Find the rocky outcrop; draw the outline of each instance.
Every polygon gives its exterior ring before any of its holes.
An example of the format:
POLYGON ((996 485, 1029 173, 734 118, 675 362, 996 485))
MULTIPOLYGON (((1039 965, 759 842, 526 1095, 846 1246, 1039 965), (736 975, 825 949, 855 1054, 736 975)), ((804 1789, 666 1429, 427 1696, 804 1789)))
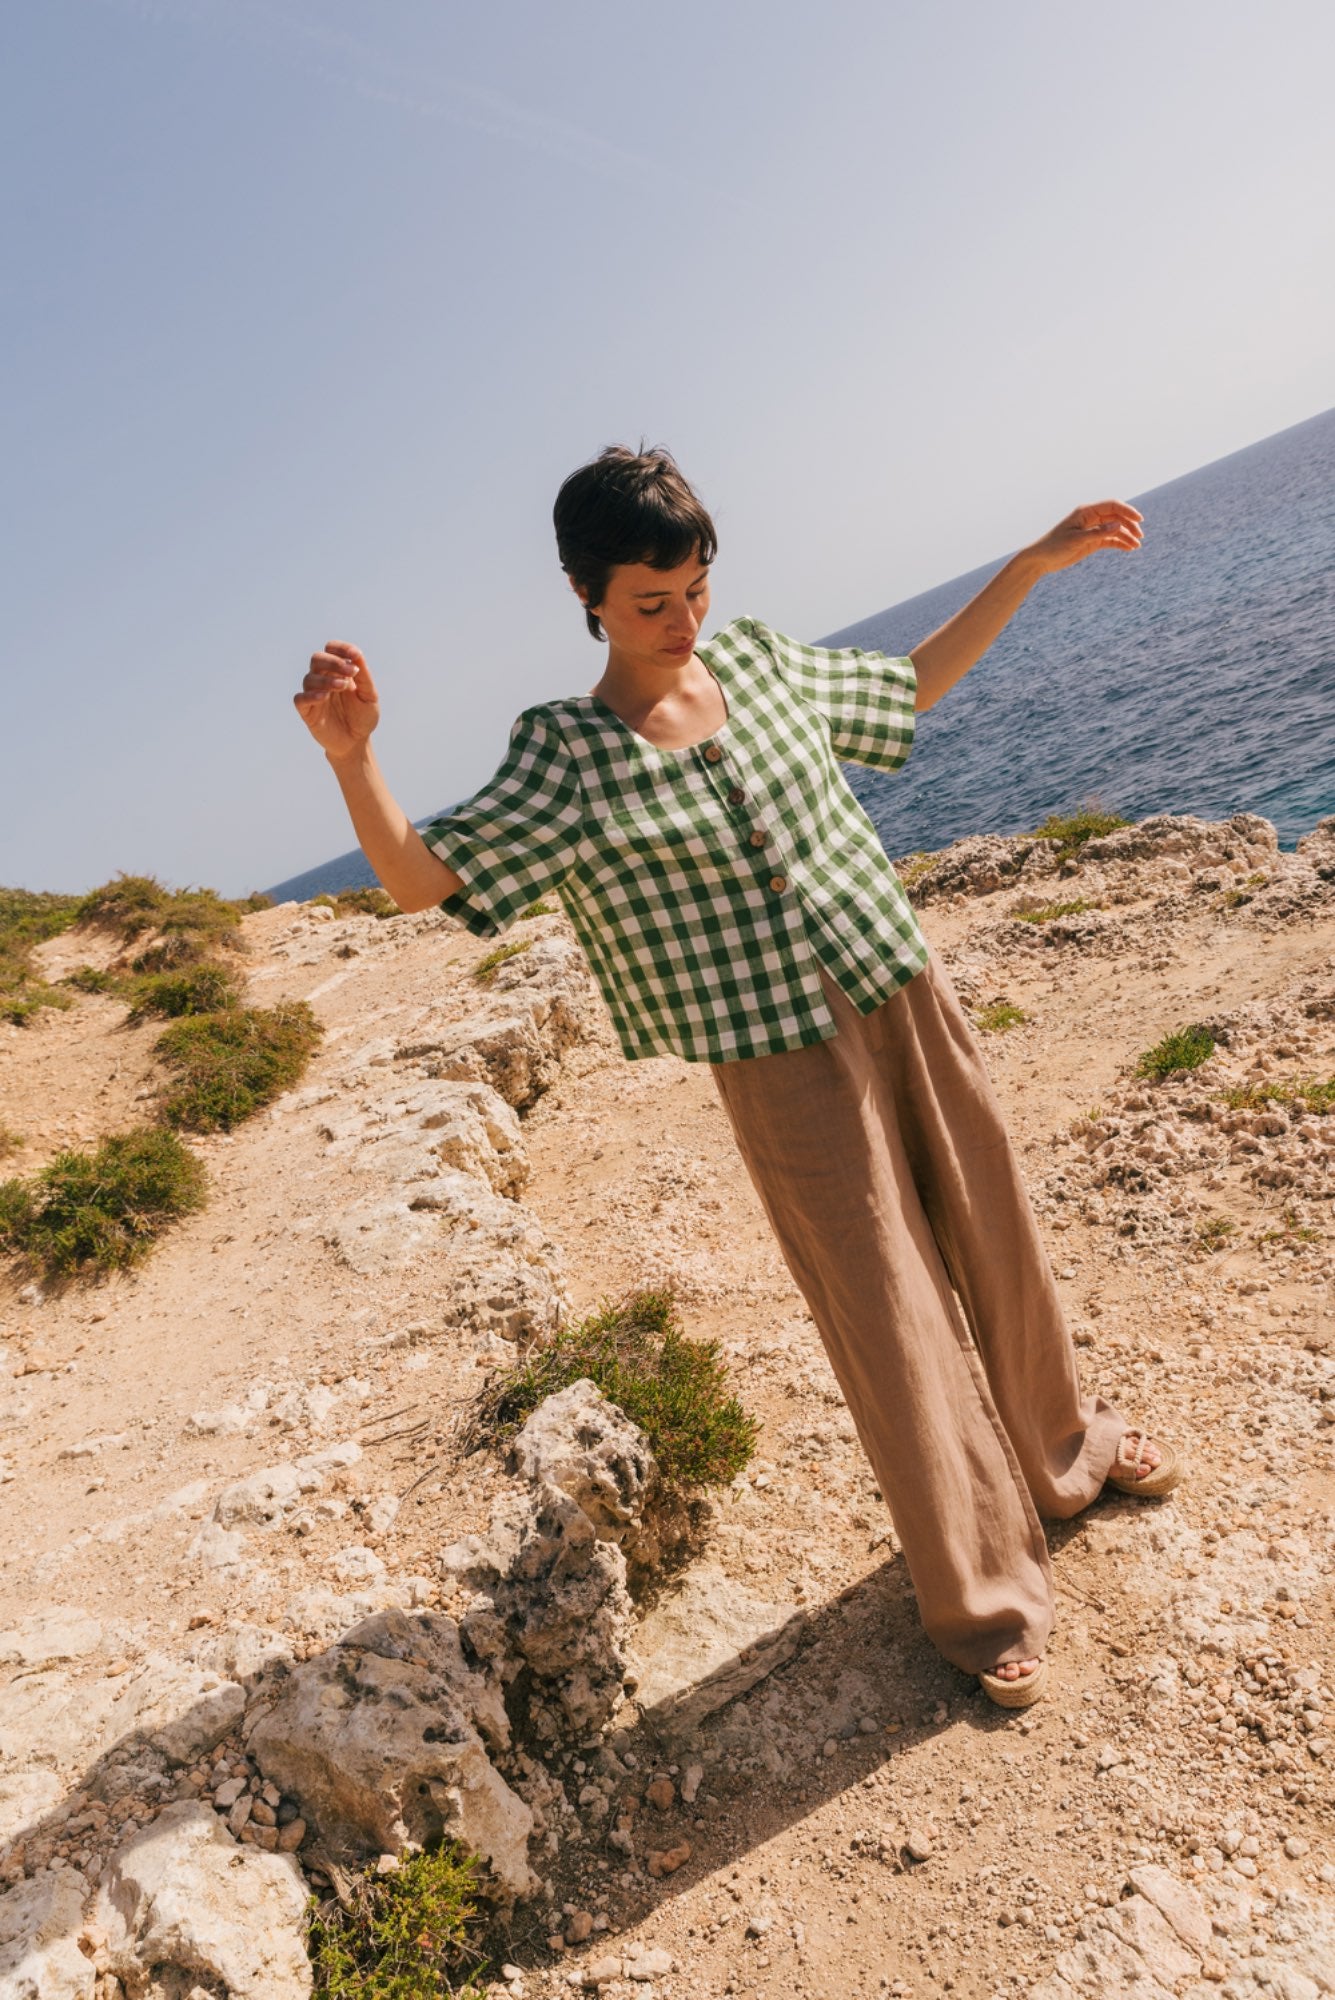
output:
POLYGON ((657 1467, 643 1434, 585 1378, 543 1402, 516 1436, 512 1456, 529 1485, 497 1502, 487 1531, 453 1544, 442 1556, 442 1571, 467 1597, 460 1624, 470 1646, 510 1686, 522 1673, 529 1723, 537 1736, 554 1741, 573 1731, 584 1736, 606 1724, 623 1696, 630 1668, 628 1646, 633 1617, 623 1543, 633 1543, 643 1518, 645 1501, 657 1482, 657 1467))
POLYGON ((111 1858, 94 1905, 89 1932, 99 1966, 117 1974, 130 2000, 180 2000, 200 1989, 223 1992, 229 2000, 306 2000, 314 1984, 305 1947, 306 1890, 299 1870, 290 1856, 263 1853, 235 1842, 218 1816, 206 1806, 185 1802, 168 1807, 148 1828, 130 1838, 111 1858))
POLYGON ((89 1884, 76 1870, 41 1873, 0 1895, 0 2000, 92 2000, 96 1974, 91 1960, 80 1949, 78 1941, 89 1884))
POLYGON ((632 1638, 636 1675, 635 1702, 647 1727, 657 1739, 671 1743, 689 1737, 703 1719, 741 1695, 796 1654, 805 1624, 804 1614, 793 1607, 762 1601, 714 1566, 700 1566, 689 1574, 680 1589, 667 1595, 652 1608, 632 1638))
POLYGON ((490 1873, 489 1888, 498 1901, 511 1901, 537 1886, 525 1854, 532 1825, 530 1810, 497 1772, 487 1751, 507 1747, 510 1727, 495 1674, 466 1662, 456 1624, 446 1616, 390 1610, 364 1621, 319 1658, 295 1669, 275 1703, 250 1727, 249 1751, 266 1776, 297 1799, 319 1847, 334 1861, 358 1861, 447 1835, 481 1854, 490 1873))
POLYGON ((536 1488, 549 1483, 564 1492, 588 1517, 600 1539, 624 1546, 638 1531, 657 1482, 657 1467, 644 1434, 585 1377, 542 1401, 519 1432, 511 1450, 517 1471, 536 1488))

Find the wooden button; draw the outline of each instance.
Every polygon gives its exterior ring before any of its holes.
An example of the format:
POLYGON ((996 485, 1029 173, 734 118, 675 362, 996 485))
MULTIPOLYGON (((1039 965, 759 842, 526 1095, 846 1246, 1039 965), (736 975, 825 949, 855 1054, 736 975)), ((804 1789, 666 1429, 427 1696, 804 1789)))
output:
POLYGON ((723 753, 719 746, 711 743, 706 748, 704 753, 707 760, 713 763, 719 762, 722 757, 723 753))
POLYGON ((746 795, 744 790, 740 787, 733 787, 728 794, 728 800, 730 804, 738 805, 744 802, 746 795))
POLYGON ((770 880, 770 886, 773 891, 777 892, 781 892, 787 888, 788 884, 788 878, 782 875, 775 875, 770 880))
POLYGON ((752 831, 749 836, 750 845, 757 848, 765 846, 766 836, 764 832, 758 829, 752 831))

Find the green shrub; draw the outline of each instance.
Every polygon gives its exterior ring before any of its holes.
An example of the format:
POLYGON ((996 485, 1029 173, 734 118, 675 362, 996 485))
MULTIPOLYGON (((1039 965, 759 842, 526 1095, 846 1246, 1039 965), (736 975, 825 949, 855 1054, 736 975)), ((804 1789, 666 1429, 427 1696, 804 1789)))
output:
POLYGON ((85 964, 64 975, 60 983, 86 993, 114 993, 122 990, 128 984, 125 975, 85 964))
POLYGON ((1214 1052, 1215 1042, 1212 1031, 1203 1024, 1192 1024, 1183 1029, 1169 1034, 1139 1058, 1135 1066, 1134 1074, 1160 1080, 1172 1074, 1191 1070, 1203 1063, 1214 1052))
POLYGON ((143 1258, 168 1224, 202 1206, 206 1198, 206 1169, 172 1131, 146 1125, 106 1138, 92 1151, 63 1150, 28 1179, 0 1182, 0 1250, 24 1256, 47 1276, 67 1275, 89 1267, 98 1272, 129 1266, 143 1258))
POLYGON ((122 873, 79 900, 77 922, 108 930, 128 943, 148 932, 159 932, 158 941, 131 961, 134 971, 152 973, 177 969, 209 959, 221 948, 240 946, 240 920, 255 900, 231 901, 206 888, 171 891, 154 876, 133 876, 122 873))
POLYGON ((499 966, 506 960, 531 949, 531 939, 520 942, 511 942, 499 946, 482 958, 473 969, 473 976, 477 979, 485 982, 490 980, 499 966))
POLYGON ((1335 1109, 1335 1076, 1322 1080, 1315 1078, 1299 1078, 1289 1082, 1269 1082, 1228 1087, 1218 1093, 1219 1099, 1235 1109, 1261 1109, 1268 1103, 1300 1107, 1321 1116, 1335 1109))
POLYGON ((1236 1225, 1232 1219, 1221 1215, 1215 1215, 1201 1219, 1196 1226, 1196 1235, 1200 1243, 1207 1248, 1218 1248, 1234 1232, 1236 1225))
POLYGON ((13 1152, 19 1150, 24 1143, 24 1135, 7 1127, 0 1126, 0 1157, 4 1157, 13 1152))
POLYGON ((1057 859, 1063 861, 1076 855, 1088 839, 1101 836, 1132 822, 1120 814, 1105 812, 1095 800, 1090 800, 1074 813, 1063 815, 1052 813, 1033 831, 1033 836, 1055 842, 1057 859))
POLYGON ((557 906, 539 898, 520 912, 517 921, 539 917, 544 915, 557 913, 557 906))
POLYGON ((1003 1031, 1026 1020, 1028 1016, 1017 1006, 1004 1000, 991 1003, 980 1010, 976 1018, 977 1026, 984 1032, 1003 1031))
POLYGON ((270 1010, 234 1007, 179 1019, 158 1038, 154 1051, 175 1075, 175 1084, 164 1092, 160 1114, 169 1125, 202 1132, 231 1129, 298 1081, 323 1033, 321 1025, 306 1000, 284 1001, 270 1010))
POLYGON ((501 1440, 515 1433, 542 1400, 586 1376, 646 1434, 665 1480, 676 1487, 728 1483, 752 1457, 759 1426, 728 1388, 727 1371, 716 1340, 694 1341, 676 1325, 674 1296, 667 1288, 633 1291, 617 1302, 602 1301, 597 1311, 574 1326, 533 1344, 514 1368, 491 1378, 478 1398, 465 1447, 501 1440))
POLYGON ((367 886, 339 891, 333 901, 333 906, 340 917, 352 914, 368 914, 383 919, 403 914, 394 899, 382 888, 377 886, 367 886))
POLYGON ((1075 914, 1100 906, 1084 898, 1052 902, 1013 910, 1011 914, 1014 919, 1034 923, 1044 923, 1066 915, 1075 914))
POLYGON ((23 1026, 43 1007, 67 1009, 74 1005, 73 998, 59 987, 29 976, 20 994, 8 994, 0 1003, 0 1015, 14 1025, 23 1026))
POLYGON ((469 2000, 484 1991, 478 1979, 485 1966, 476 1949, 478 1931, 476 1859, 456 1845, 443 1845, 403 1859, 395 1871, 382 1876, 369 1869, 353 1881, 347 1908, 335 1901, 310 1903, 307 1943, 314 1974, 316 2000, 469 2000))
POLYGON ((893 864, 896 873, 906 892, 912 889, 935 865, 939 857, 935 851, 917 850, 893 864))
POLYGON ((235 975, 229 966, 216 962, 205 961, 175 973, 167 972, 145 975, 135 983, 136 992, 126 1020, 136 1021, 152 1013, 174 1018, 204 1014, 240 1007, 242 997, 235 975))
POLYGON ((0 887, 0 1017, 16 1025, 25 1025, 41 1007, 68 1008, 74 1004, 71 995, 43 978, 31 968, 32 947, 69 929, 77 918, 80 898, 0 887))

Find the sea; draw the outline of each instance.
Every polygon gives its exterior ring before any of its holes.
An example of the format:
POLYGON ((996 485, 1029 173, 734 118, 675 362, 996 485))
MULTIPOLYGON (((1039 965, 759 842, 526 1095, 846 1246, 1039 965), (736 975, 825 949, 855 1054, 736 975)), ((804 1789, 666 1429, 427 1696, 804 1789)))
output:
MULTIPOLYGON (((1335 807, 1335 418, 1335 408, 1130 499, 1144 516, 1144 545, 1133 556, 1107 551, 1040 582, 989 651, 918 721, 911 755, 894 774, 847 764, 845 773, 891 857, 940 848, 968 834, 1029 832, 1047 817, 1092 805, 1134 821, 1164 811, 1218 820, 1244 810, 1271 820, 1286 850, 1335 807)), ((963 605, 1006 560, 1001 558, 817 641, 904 655, 963 605)), ((278 902, 375 882, 359 849, 270 887, 278 902)))

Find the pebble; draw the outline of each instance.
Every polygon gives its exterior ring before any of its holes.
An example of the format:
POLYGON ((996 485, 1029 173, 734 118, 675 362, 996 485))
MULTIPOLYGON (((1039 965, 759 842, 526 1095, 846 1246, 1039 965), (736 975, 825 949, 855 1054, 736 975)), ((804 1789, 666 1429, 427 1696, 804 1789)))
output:
POLYGON ((649 1875, 656 1879, 664 1875, 673 1873, 689 1859, 692 1851, 690 1842, 684 1840, 668 1850, 655 1850, 648 1853, 646 1863, 649 1875))
POLYGON ((930 1858, 934 1850, 932 1841, 929 1835, 921 1829, 911 1829, 906 1837, 905 1850, 914 1862, 923 1862, 930 1858))
POLYGON ((660 1811, 667 1811, 675 1802, 676 1792, 672 1780, 666 1776, 658 1776, 650 1783, 646 1791, 647 1801, 660 1811))
POLYGON ((625 1976, 634 1981, 641 1982, 668 1975, 672 1972, 674 1963, 671 1955, 663 1948, 652 1948, 625 1962, 625 1976))
POLYGON ((586 1985, 603 1983, 618 1979, 622 1976, 623 1962, 620 1957, 606 1956, 589 1962, 584 1968, 583 1977, 586 1985))
POLYGON ((565 1941, 572 1945, 584 1942, 591 1936, 594 1925, 592 1913, 583 1909, 576 1909, 570 1914, 565 1931, 565 1941))

